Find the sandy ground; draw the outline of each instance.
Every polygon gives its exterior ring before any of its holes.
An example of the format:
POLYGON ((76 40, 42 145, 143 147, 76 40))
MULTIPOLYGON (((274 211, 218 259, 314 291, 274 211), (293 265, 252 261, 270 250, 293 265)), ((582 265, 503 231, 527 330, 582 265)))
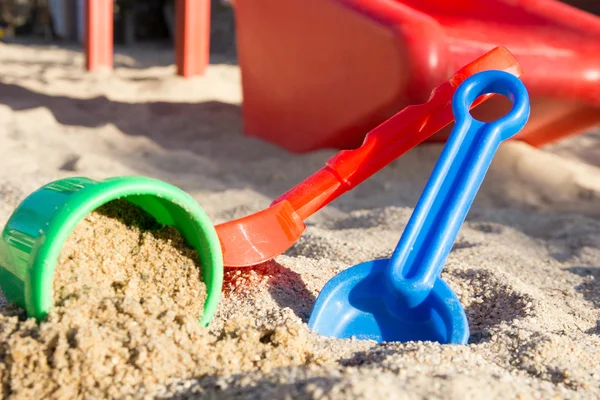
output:
MULTIPOLYGON (((203 377, 182 383, 166 397, 200 396, 222 398, 462 398, 600 398, 600 174, 600 132, 591 132, 539 151, 517 142, 502 145, 450 256, 444 276, 461 297, 470 320, 472 335, 470 345, 461 347, 421 343, 377 345, 361 343, 335 350, 334 364, 327 367, 296 365, 265 372, 203 377)), ((76 48, 0 44, 0 161, 0 224, 4 224, 16 205, 32 191, 51 180, 74 175, 96 178, 136 173, 165 180, 189 192, 217 224, 267 207, 271 200, 323 165, 332 150, 293 156, 269 144, 242 136, 240 76, 236 63, 216 57, 205 76, 187 80, 175 77, 171 51, 162 47, 117 54, 114 74, 84 74, 81 55, 76 48)), ((266 267, 235 273, 276 276, 266 282, 271 302, 240 302, 240 311, 252 313, 272 309, 285 310, 306 322, 319 287, 338 271, 370 259, 388 256, 396 243, 442 147, 430 144, 413 150, 368 181, 314 216, 298 245, 266 267)))

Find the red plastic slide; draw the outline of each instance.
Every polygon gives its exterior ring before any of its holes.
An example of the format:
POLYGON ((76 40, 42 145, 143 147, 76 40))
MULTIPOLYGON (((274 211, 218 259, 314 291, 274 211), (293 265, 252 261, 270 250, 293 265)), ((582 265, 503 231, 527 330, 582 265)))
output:
MULTIPOLYGON (((368 131, 407 105, 425 102, 431 90, 461 67, 498 45, 507 46, 524 68, 523 80, 531 95, 532 113, 526 128, 515 138, 540 146, 566 136, 579 133, 600 123, 600 18, 553 0, 239 0, 235 2, 238 54, 241 68, 244 101, 243 111, 246 134, 260 137, 295 152, 302 152, 320 148, 351 148, 359 146, 368 131)), ((508 101, 498 98, 487 102, 473 112, 481 119, 495 118, 507 110, 508 101)), ((435 138, 443 140, 447 130, 435 138)))

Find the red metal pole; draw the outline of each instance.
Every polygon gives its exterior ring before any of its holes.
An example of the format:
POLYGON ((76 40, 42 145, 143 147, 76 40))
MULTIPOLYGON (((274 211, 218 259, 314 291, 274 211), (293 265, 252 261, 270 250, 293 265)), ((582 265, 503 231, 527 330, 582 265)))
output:
POLYGON ((209 62, 210 30, 210 0, 177 0, 176 5, 176 44, 175 55, 177 67, 177 73, 182 76, 187 77, 203 74, 209 62))
POLYGON ((113 0, 86 0, 86 30, 85 39, 86 69, 90 71, 94 71, 105 68, 111 69, 113 66, 113 0))

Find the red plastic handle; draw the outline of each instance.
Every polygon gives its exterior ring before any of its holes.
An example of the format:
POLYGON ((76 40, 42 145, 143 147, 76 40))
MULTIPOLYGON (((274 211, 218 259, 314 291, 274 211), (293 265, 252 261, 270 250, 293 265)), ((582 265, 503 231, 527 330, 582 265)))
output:
MULTIPOLYGON (((459 70, 454 76, 433 91, 429 100, 424 104, 406 107, 392 117, 375 128, 367 134, 363 143, 359 148, 352 150, 344 150, 329 159, 324 167, 293 188, 276 199, 272 204, 287 200, 295 210, 299 217, 304 220, 342 194, 350 190, 381 169, 452 122, 454 118, 451 107, 451 101, 456 88, 466 79, 475 73, 490 69, 503 70, 519 76, 523 73, 517 61, 507 49, 498 47, 459 70)), ((473 104, 473 108, 491 96, 487 95, 480 98, 473 104)))

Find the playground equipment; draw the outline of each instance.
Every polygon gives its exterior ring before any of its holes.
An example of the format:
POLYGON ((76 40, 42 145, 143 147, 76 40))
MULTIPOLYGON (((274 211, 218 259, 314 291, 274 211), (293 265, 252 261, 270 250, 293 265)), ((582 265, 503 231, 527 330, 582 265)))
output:
POLYGON ((441 279, 440 274, 458 233, 500 143, 518 133, 526 123, 529 115, 529 99, 525 87, 517 77, 502 71, 484 71, 469 78, 460 85, 453 98, 452 105, 456 123, 399 242, 391 258, 365 262, 345 270, 332 278, 319 293, 309 320, 309 327, 323 334, 340 338, 352 337, 382 341, 437 341, 442 343, 465 344, 469 336, 468 322, 462 305, 450 287, 441 279), (481 95, 491 92, 503 94, 514 102, 512 110, 500 119, 490 123, 480 122, 469 114, 472 102, 481 95))
MULTIPOLYGON (((176 0, 176 17, 175 56, 178 74, 187 77, 204 73, 209 61, 210 27, 210 0, 176 0)), ((113 64, 113 0, 85 0, 86 26, 85 42, 86 68, 92 72, 103 68, 112 68, 113 64)))
MULTIPOLYGON (((600 122, 600 18, 554 0, 369 0, 245 0, 235 2, 237 45, 243 88, 243 114, 246 134, 259 137, 295 152, 303 152, 321 148, 354 148, 359 146, 367 132, 406 106, 425 102, 432 88, 461 66, 488 50, 500 45, 505 46, 515 55, 525 72, 523 80, 531 95, 531 115, 528 125, 515 137, 537 147, 586 130, 600 122)), ((508 101, 496 97, 476 109, 474 115, 490 121, 509 109, 508 101)), ((430 140, 445 140, 450 129, 445 129, 430 140)))

